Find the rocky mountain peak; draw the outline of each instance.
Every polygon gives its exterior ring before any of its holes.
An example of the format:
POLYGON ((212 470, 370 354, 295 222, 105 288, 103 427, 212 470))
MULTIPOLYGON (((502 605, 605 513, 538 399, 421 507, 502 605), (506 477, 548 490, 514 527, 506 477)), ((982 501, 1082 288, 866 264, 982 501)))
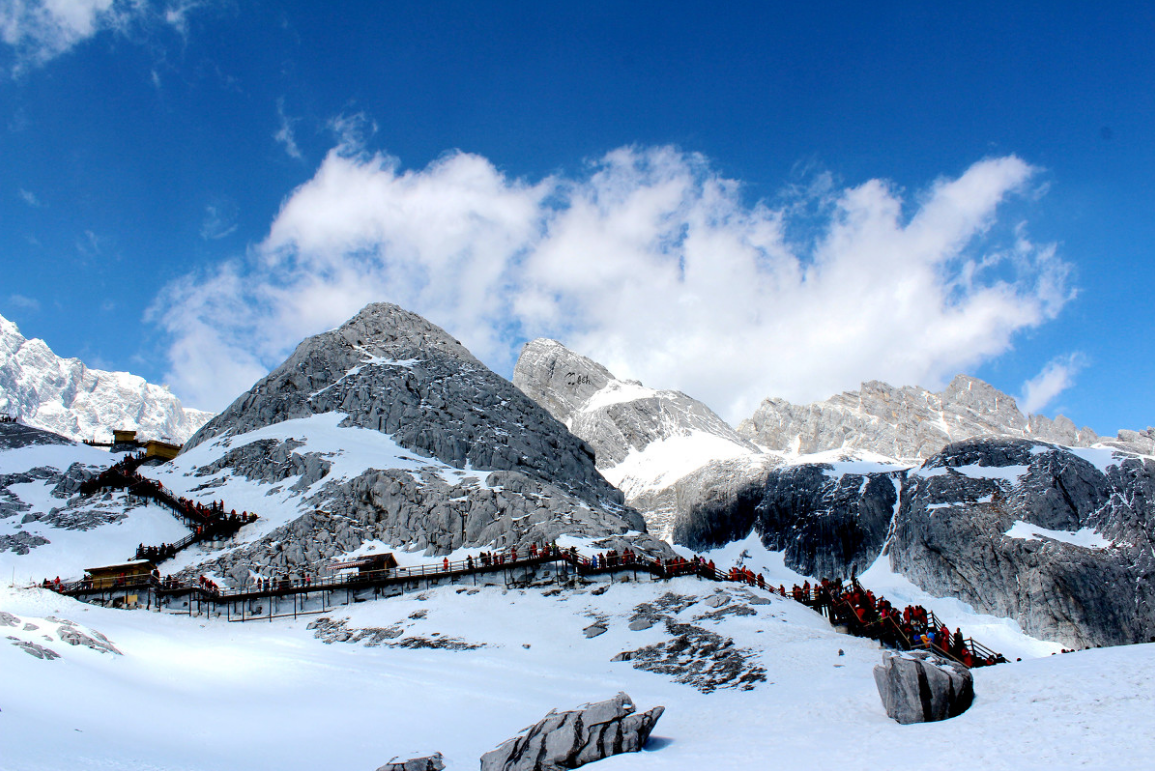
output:
POLYGON ((451 335, 422 317, 390 303, 371 304, 340 327, 304 340, 287 360, 200 430, 187 444, 186 451, 225 432, 241 434, 276 423, 328 413, 344 414, 341 426, 366 428, 390 435, 400 446, 457 468, 515 470, 570 491, 585 501, 621 503, 621 496, 594 468, 593 451, 510 383, 488 369, 451 335))
POLYGON ((136 430, 144 437, 181 443, 211 417, 211 413, 184 408, 179 400, 164 387, 148 383, 141 377, 124 372, 110 372, 88 368, 80 359, 57 357, 43 340, 25 338, 13 322, 0 316, 0 413, 20 418, 24 423, 77 440, 110 437, 113 429, 136 430))
POLYGON ((838 394, 827 400, 798 406, 779 398, 764 399, 751 418, 738 425, 738 433, 769 451, 806 454, 841 449, 866 451, 914 462, 931 456, 950 443, 973 438, 1002 437, 1048 441, 1070 446, 1108 446, 1142 454, 1155 453, 1155 442, 1142 432, 1124 431, 1115 438, 1102 438, 1089 428, 1078 429, 1073 422, 1061 415, 1053 420, 1041 415, 1024 415, 1013 398, 980 379, 959 374, 940 393, 912 386, 897 388, 878 381, 864 382, 859 390, 838 394))
POLYGON ((978 415, 986 417, 992 425, 1008 427, 1019 431, 1026 430, 1028 419, 1019 409, 1016 400, 980 379, 965 375, 959 373, 939 395, 944 404, 969 409, 978 415))
POLYGON ((615 379, 605 367, 590 359, 570 350, 555 340, 540 338, 528 342, 521 352, 513 373, 513 384, 567 426, 571 426, 574 415, 591 397, 615 379))
POLYGON ((711 461, 747 456, 758 449, 702 403, 678 391, 648 389, 637 381, 618 379, 602 365, 573 352, 557 341, 540 339, 525 345, 514 372, 514 384, 595 449, 598 470, 626 494, 627 503, 644 511, 650 529, 666 535, 676 503, 675 482, 711 461))
POLYGON ((399 356, 420 356, 433 351, 443 356, 480 366, 480 362, 458 341, 436 325, 419 315, 391 303, 374 303, 367 306, 335 331, 338 336, 355 349, 399 356))

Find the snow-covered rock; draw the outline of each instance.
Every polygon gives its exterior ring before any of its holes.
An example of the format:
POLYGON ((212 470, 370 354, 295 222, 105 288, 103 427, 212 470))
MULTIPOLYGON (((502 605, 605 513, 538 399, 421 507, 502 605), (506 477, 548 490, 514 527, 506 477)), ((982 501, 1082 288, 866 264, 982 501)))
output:
POLYGON ((585 704, 573 710, 552 711, 540 721, 481 757, 481 771, 557 771, 576 768, 624 752, 636 752, 642 749, 665 708, 661 706, 637 714, 635 705, 627 694, 620 692, 608 700, 585 704))
POLYGON ((985 611, 1014 618, 1030 633, 1074 647, 1143 642, 1155 635, 1155 461, 1110 450, 1082 450, 1010 439, 969 441, 950 445, 907 476, 887 553, 894 568, 928 591, 957 596, 985 611), (1046 536, 1060 530, 1064 538, 1046 536))
POLYGON ((373 304, 339 328, 305 340, 285 362, 198 431, 173 463, 152 472, 169 488, 192 497, 219 498, 218 487, 231 486, 229 506, 256 512, 262 519, 239 534, 244 543, 195 567, 241 583, 257 573, 316 570, 331 557, 352 552, 371 541, 442 556, 463 547, 501 547, 548 543, 565 535, 606 540, 606 550, 627 545, 654 555, 672 556, 668 546, 645 534, 645 521, 596 470, 591 449, 510 383, 488 369, 444 331, 419 316, 390 304, 373 304))
POLYGON ((143 378, 124 372, 110 372, 88 368, 78 359, 57 357, 43 340, 24 338, 14 323, 0 316, 0 413, 16 417, 26 423, 76 440, 93 439, 110 440, 113 429, 137 430, 142 437, 182 443, 211 417, 211 413, 186 408, 166 387, 148 383, 143 378))
POLYGON ((959 374, 941 393, 910 386, 898 388, 878 381, 863 383, 860 390, 836 395, 825 401, 796 406, 780 398, 765 398, 750 419, 739 424, 737 432, 765 449, 805 454, 838 449, 858 449, 915 462, 927 458, 953 442, 986 437, 1009 437, 1052 442, 1068 446, 1107 446, 1141 454, 1155 454, 1155 427, 1141 431, 1121 431, 1116 438, 1099 437, 1091 428, 1078 429, 1072 421, 1061 415, 1053 420, 1041 415, 1023 415, 1013 398, 977 378, 959 374))
POLYGON ((412 758, 402 761, 392 761, 379 767, 376 771, 442 771, 445 767, 443 756, 439 751, 431 755, 412 758))
POLYGON ((950 445, 912 470, 841 463, 785 466, 732 486, 717 486, 685 508, 675 524, 675 541, 696 550, 715 548, 754 533, 766 548, 782 552, 787 567, 812 577, 845 577, 862 573, 881 555, 895 571, 935 596, 955 596, 985 612, 1014 619, 1032 634, 1073 647, 1142 642, 1155 636, 1155 460, 1108 449, 1080 449, 1013 439, 975 439, 950 445))
POLYGON ((682 505, 674 525, 674 542, 699 550, 715 548, 757 532, 766 548, 783 552, 786 565, 804 575, 844 579, 865 571, 881 554, 895 511, 904 470, 882 467, 871 469, 859 463, 837 463, 788 465, 748 477, 721 474, 717 464, 702 471, 709 477, 696 487, 700 490, 682 505), (719 479, 728 479, 734 483, 720 484, 719 479))

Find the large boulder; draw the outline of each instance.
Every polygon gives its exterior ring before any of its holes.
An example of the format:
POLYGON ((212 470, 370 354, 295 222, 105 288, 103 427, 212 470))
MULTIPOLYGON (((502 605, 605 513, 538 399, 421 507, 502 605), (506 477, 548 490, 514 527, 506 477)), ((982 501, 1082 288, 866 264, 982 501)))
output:
POLYGON ((974 696, 972 675, 966 667, 927 652, 915 651, 911 652, 885 652, 882 661, 873 671, 877 687, 888 716, 901 724, 940 721, 962 714, 972 703, 974 696))
POLYGON ((636 713, 635 705, 627 694, 620 692, 609 700, 585 704, 576 709, 560 712, 553 710, 536 724, 481 757, 481 771, 553 771, 557 769, 572 769, 619 753, 640 751, 665 708, 659 705, 643 713, 636 713))

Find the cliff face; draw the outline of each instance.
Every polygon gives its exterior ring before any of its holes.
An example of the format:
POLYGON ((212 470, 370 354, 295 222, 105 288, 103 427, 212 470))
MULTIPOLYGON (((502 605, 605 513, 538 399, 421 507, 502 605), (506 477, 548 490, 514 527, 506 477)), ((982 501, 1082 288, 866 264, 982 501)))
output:
POLYGON ((123 372, 109 372, 87 368, 80 360, 60 358, 40 339, 25 339, 14 324, 0 316, 0 413, 17 417, 25 423, 78 441, 98 437, 110 439, 112 429, 138 430, 144 437, 182 443, 211 417, 211 413, 183 408, 180 401, 165 388, 146 382, 143 378, 123 372))
POLYGON ((857 473, 837 464, 795 466, 769 470, 764 476, 710 487, 710 493, 688 502, 675 524, 675 541, 700 550, 745 537, 753 528, 767 547, 784 552, 786 565, 807 575, 844 577, 861 572, 882 554, 894 570, 932 594, 955 596, 985 612, 1016 619, 1028 633, 1076 647, 1149 641, 1155 628, 1155 461, 1105 449, 1082 450, 1012 439, 976 439, 950 445, 912 470, 857 473))

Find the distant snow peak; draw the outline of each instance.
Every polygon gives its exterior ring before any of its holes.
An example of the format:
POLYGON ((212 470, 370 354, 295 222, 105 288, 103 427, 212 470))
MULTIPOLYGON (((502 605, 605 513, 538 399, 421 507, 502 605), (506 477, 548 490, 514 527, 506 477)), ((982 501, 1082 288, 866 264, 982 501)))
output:
POLYGON ((827 400, 806 405, 794 405, 780 398, 765 399, 751 418, 738 425, 738 433, 766 449, 807 454, 836 449, 860 449, 913 462, 927 458, 951 443, 977 438, 998 437, 1030 439, 1070 446, 1106 446, 1142 454, 1155 454, 1155 431, 1121 431, 1117 438, 1102 438, 1089 428, 1078 429, 1067 417, 1059 416, 1053 420, 1041 415, 1024 415, 1013 398, 981 380, 960 374, 940 393, 909 386, 897 388, 878 381, 864 382, 859 391, 844 392, 827 400))
POLYGON ((165 387, 148 383, 141 377, 124 372, 110 372, 88 368, 78 359, 57 357, 43 340, 24 338, 14 323, 0 316, 0 413, 14 416, 26 423, 76 440, 110 438, 113 429, 137 430, 144 438, 154 438, 181 444, 211 417, 211 413, 188 409, 165 387))

